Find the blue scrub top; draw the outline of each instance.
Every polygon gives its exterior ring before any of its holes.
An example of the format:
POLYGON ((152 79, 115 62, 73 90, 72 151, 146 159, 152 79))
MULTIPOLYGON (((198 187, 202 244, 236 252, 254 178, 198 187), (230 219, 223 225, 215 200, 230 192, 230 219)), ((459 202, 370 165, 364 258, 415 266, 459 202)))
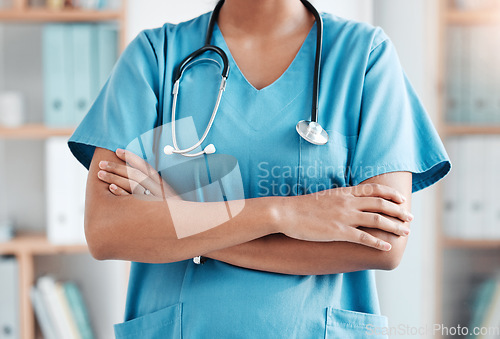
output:
MULTIPOLYGON (((320 83, 319 120, 331 136, 325 146, 316 146, 303 141, 294 130, 298 120, 310 119, 316 30, 314 26, 291 65, 277 81, 261 90, 255 89, 245 78, 234 61, 217 26, 211 42, 227 52, 231 68, 227 85, 215 123, 202 147, 210 143, 217 147, 217 154, 229 155, 234 160, 245 198, 279 195, 300 195, 340 186, 356 185, 373 176, 394 171, 409 171, 413 173, 413 192, 418 191, 438 181, 450 170, 450 162, 438 135, 403 71, 393 45, 381 29, 322 13, 324 24, 323 58, 320 83)), ((169 264, 132 263, 124 324, 115 325, 115 335, 122 338, 365 338, 369 329, 387 327, 387 320, 380 312, 373 271, 315 276, 298 276, 269 273, 240 268, 214 260, 198 266, 188 260, 169 264)), ((138 139, 148 135, 155 125, 158 112, 163 112, 166 125, 171 118, 173 72, 180 61, 203 44, 210 14, 206 14, 179 25, 166 24, 160 28, 141 32, 122 54, 111 75, 91 109, 69 141, 69 148, 82 164, 88 168, 95 146, 114 151, 118 148, 134 148, 138 139)), ((187 124, 177 132, 182 147, 189 147, 202 135, 211 114, 211 110, 218 88, 205 79, 203 73, 211 67, 202 62, 187 72, 182 84, 177 117, 187 124)), ((170 129, 164 128, 161 147, 171 142, 170 129)), ((177 170, 198 183, 203 175, 177 170)), ((183 190, 178 181, 188 180, 170 180, 175 189, 183 190)), ((139 144, 144 157, 151 145, 139 144)), ((186 160, 170 156, 179 164, 186 160)), ((197 196, 192 199, 203 201, 207 197, 197 196)), ((163 155, 163 166, 170 166, 163 155)))

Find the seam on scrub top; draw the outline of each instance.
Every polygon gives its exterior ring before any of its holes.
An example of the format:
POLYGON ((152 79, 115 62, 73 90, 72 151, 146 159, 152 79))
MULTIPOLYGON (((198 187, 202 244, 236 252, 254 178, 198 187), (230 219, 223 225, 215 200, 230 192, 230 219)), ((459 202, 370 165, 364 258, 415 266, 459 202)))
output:
POLYGON ((145 30, 141 32, 146 38, 152 50, 156 60, 158 68, 159 68, 159 63, 157 53, 153 43, 148 35, 146 30, 145 30))
POLYGON ((385 38, 385 39, 372 48, 369 53, 370 54, 380 47, 383 44, 390 41, 390 39, 389 38, 385 38))

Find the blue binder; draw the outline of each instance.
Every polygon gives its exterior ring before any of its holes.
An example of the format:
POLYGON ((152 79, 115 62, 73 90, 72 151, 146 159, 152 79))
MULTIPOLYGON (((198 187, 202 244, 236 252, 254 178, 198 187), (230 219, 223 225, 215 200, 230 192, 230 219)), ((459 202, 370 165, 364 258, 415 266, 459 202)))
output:
POLYGON ((71 32, 68 28, 68 25, 60 24, 49 24, 44 27, 43 32, 43 52, 42 50, 43 62, 44 94, 44 120, 46 125, 53 127, 63 127, 72 125, 72 118, 71 105, 73 92, 70 80, 72 75, 72 60, 71 53, 72 49, 68 47, 67 42, 71 40, 71 32))
POLYGON ((98 86, 100 90, 107 80, 115 64, 118 57, 118 28, 116 24, 98 24, 98 36, 97 49, 99 54, 99 58, 98 65, 99 63, 98 78, 98 86))
POLYGON ((72 79, 74 91, 74 99, 72 103, 72 125, 78 125, 88 111, 95 97, 95 91, 91 79, 92 70, 97 66, 92 63, 92 41, 95 40, 95 26, 91 24, 71 24, 72 39, 68 45, 72 47, 73 61, 73 74, 72 79))
POLYGON ((20 338, 19 315, 19 292, 18 288, 19 284, 18 277, 18 264, 16 259, 12 257, 0 257, 0 339, 11 339, 20 338))

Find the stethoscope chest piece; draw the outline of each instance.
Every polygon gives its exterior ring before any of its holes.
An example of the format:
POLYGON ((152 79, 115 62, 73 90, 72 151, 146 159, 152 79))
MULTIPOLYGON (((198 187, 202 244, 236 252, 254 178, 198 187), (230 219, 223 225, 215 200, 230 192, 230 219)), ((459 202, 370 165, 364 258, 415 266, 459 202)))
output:
POLYGON ((322 127, 319 123, 312 121, 301 120, 303 121, 297 122, 296 129, 299 135, 307 141, 313 144, 318 145, 324 145, 328 142, 329 138, 328 134, 322 127))

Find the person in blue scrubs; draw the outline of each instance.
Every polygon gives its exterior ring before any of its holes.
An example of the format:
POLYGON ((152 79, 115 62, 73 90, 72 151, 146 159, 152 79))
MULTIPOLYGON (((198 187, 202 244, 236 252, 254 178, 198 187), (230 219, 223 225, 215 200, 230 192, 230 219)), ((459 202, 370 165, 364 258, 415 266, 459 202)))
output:
MULTIPOLYGON (((89 169, 85 227, 90 251, 98 259, 115 259, 132 261, 124 323, 115 325, 116 338, 367 338, 386 338, 387 318, 380 314, 373 269, 394 269, 401 259, 409 233, 411 193, 428 187, 444 177, 451 167, 447 154, 427 114, 402 69, 392 42, 380 28, 323 13, 324 31, 318 118, 331 137, 325 146, 312 145, 295 133, 296 122, 310 119, 317 24, 299 0, 225 0, 211 42, 229 55, 230 74, 215 122, 201 148, 213 142, 218 152, 193 159, 160 153, 164 146, 173 142, 170 127, 161 129, 159 152, 155 152, 154 126, 171 126, 173 74, 178 64, 189 54, 202 46, 211 13, 177 25, 170 24, 141 32, 126 48, 93 106, 70 139, 69 146, 76 158, 89 169), (176 217, 190 227, 219 218, 215 225, 181 236, 174 222, 176 217), (212 199, 207 192, 217 180, 223 190, 224 200, 212 199), (229 206, 222 215, 214 215, 215 203, 229 206), (205 263, 196 265, 191 258, 202 255, 205 263), (175 198, 161 198, 167 192, 177 192, 175 198), (161 110, 164 121, 156 121, 161 110)), ((217 90, 207 76, 212 66, 195 66, 181 84, 176 130, 181 146, 190 147, 206 129, 217 90)))

